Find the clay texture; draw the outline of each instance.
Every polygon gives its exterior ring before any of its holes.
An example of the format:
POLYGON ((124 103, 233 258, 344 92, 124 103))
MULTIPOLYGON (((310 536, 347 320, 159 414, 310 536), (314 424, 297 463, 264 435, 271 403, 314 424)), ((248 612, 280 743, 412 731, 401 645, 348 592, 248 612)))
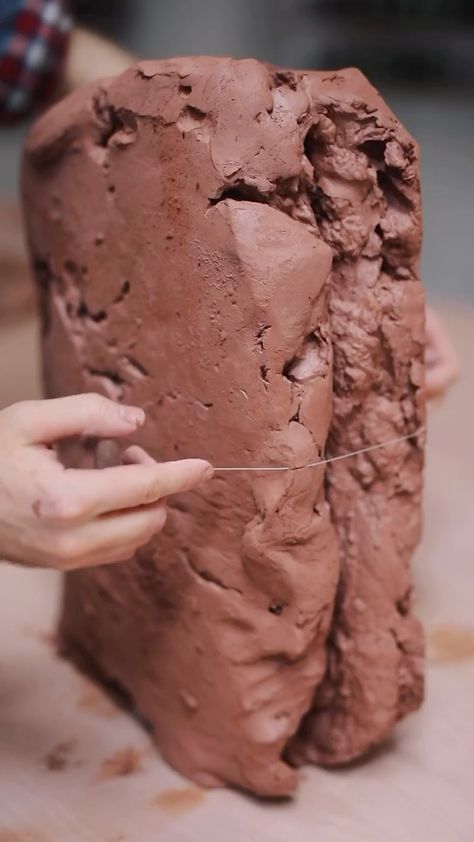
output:
MULTIPOLYGON (((286 71, 248 60, 191 58, 141 63, 120 76, 79 91, 48 112, 34 127, 27 144, 24 172, 25 209, 42 306, 45 384, 49 396, 92 390, 145 407, 149 421, 136 440, 158 460, 200 455, 217 465, 303 464, 323 454, 349 451, 416 430, 423 421, 424 301, 417 271, 421 236, 416 146, 363 76, 353 69, 330 74, 286 71)), ((197 490, 171 499, 166 530, 127 564, 67 574, 61 632, 63 650, 127 692, 135 709, 150 725, 165 759, 203 785, 232 784, 266 796, 291 793, 297 782, 296 764, 308 760, 332 764, 354 759, 388 735, 397 719, 418 706, 422 697, 422 637, 410 610, 409 560, 419 535, 422 464, 421 440, 414 439, 343 462, 289 474, 221 474, 197 490)), ((88 464, 93 457, 93 442, 64 449, 69 464, 88 464)))

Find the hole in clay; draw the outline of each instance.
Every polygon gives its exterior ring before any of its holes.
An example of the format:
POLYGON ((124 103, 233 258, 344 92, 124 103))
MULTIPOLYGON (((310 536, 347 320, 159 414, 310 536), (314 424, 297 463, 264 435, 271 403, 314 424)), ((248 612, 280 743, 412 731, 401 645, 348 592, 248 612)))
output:
POLYGON ((110 381, 117 386, 123 386, 126 382, 122 376, 116 372, 111 370, 105 369, 99 369, 91 366, 87 366, 87 372, 92 376, 104 378, 110 381))
MULTIPOLYGON (((266 331, 270 328, 270 325, 263 325, 265 326, 260 327, 257 332, 257 344, 263 352, 264 348, 264 335, 266 331)), ((236 304, 238 303, 236 302, 232 302, 236 304)))
POLYGON ((96 323, 99 323, 103 321, 107 318, 107 314, 105 310, 101 310, 94 312, 90 311, 85 301, 82 299, 77 310, 77 317, 85 319, 89 319, 96 323))
POLYGON ((190 85, 182 84, 182 82, 179 86, 179 92, 184 95, 188 96, 191 94, 192 90, 192 86, 190 85))
POLYGON ((292 90, 297 90, 297 79, 296 74, 289 70, 276 71, 276 72, 272 74, 272 79, 274 87, 287 86, 292 90))
POLYGON ((384 195, 387 204, 405 208, 411 208, 411 203, 397 186, 392 178, 388 175, 386 171, 378 170, 377 173, 377 181, 384 195))
POLYGON ((359 145, 359 150, 365 153, 369 159, 379 162, 384 162, 384 157, 386 146, 386 141, 380 140, 368 140, 359 145))
POLYGON ((298 408, 295 414, 290 418, 290 422, 294 422, 299 423, 300 421, 300 406, 298 406, 298 408))
POLYGON ((115 185, 112 184, 107 187, 107 191, 111 194, 115 193, 116 188, 115 185))
POLYGON ((137 122, 135 116, 131 112, 124 108, 117 109, 108 103, 105 91, 101 91, 93 100, 93 107, 96 115, 97 123, 100 133, 96 145, 106 148, 112 138, 116 133, 121 132, 133 135, 137 129, 137 122))
POLYGON ((129 356, 126 357, 126 362, 134 371, 136 373, 142 377, 146 377, 149 376, 149 372, 147 368, 139 361, 136 358, 129 356))
POLYGON ((318 137, 317 126, 313 125, 309 129, 304 139, 304 149, 305 155, 308 159, 313 167, 315 166, 315 160, 317 153, 322 151, 324 145, 321 139, 318 137))
POLYGON ((382 228, 380 224, 377 224, 374 229, 375 234, 380 238, 381 244, 380 255, 381 259, 380 272, 390 275, 394 272, 394 267, 390 263, 386 254, 383 250, 384 248, 384 233, 382 228))
POLYGON ((96 323, 99 323, 107 319, 107 314, 105 310, 101 310, 94 313, 90 313, 90 319, 96 323))
POLYGON ((259 203, 265 203, 266 199, 257 188, 252 185, 245 184, 244 182, 239 181, 235 185, 229 186, 221 190, 217 197, 209 199, 209 204, 213 206, 228 199, 233 199, 239 201, 247 201, 259 203))
POLYGON ((40 285, 42 289, 47 289, 52 278, 52 274, 50 265, 48 261, 40 259, 34 259, 33 266, 38 284, 40 285))
POLYGON ((121 303, 130 291, 130 282, 126 279, 122 284, 120 292, 114 300, 115 304, 121 303))
POLYGON ((317 185, 311 192, 310 199, 311 205, 316 221, 320 223, 327 221, 330 219, 327 209, 327 197, 317 185))
POLYGON ((268 606, 268 611, 278 616, 282 614, 284 607, 281 603, 273 603, 268 606))
POLYGON ((383 241, 384 236, 384 232, 379 222, 375 227, 374 230, 374 231, 381 240, 383 241))
POLYGON ((268 373, 269 369, 266 365, 261 365, 260 368, 260 373, 262 380, 266 383, 268 383, 268 373))
POLYGON ((176 123, 177 128, 184 133, 192 130, 204 125, 207 119, 207 115, 197 107, 189 105, 186 105, 183 109, 176 123))
POLYGON ((106 103, 105 96, 103 93, 94 99, 93 105, 101 130, 98 140, 98 146, 107 147, 109 141, 113 134, 122 127, 122 123, 118 118, 116 111, 106 103))
POLYGON ((320 376, 325 377, 327 373, 328 351, 328 346, 325 340, 321 335, 314 332, 307 337, 301 349, 295 357, 286 363, 283 369, 283 375, 289 380, 293 382, 304 382, 316 376, 320 376))
POLYGON ((407 616, 409 612, 410 606, 410 591, 408 591, 402 598, 396 601, 396 608, 398 612, 401 616, 407 616))
POLYGON ((68 260, 64 261, 64 268, 67 272, 73 276, 77 274, 78 270, 77 266, 75 262, 71 260, 68 260))

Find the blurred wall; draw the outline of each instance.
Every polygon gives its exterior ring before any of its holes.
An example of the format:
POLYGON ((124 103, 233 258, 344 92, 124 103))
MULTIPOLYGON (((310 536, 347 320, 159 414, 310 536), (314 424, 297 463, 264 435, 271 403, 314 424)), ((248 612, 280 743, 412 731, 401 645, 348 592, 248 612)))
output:
MULTIPOLYGON (((474 135, 474 44, 473 33, 474 3, 470 0, 390 0, 269 0, 118 0, 112 4, 107 0, 78 0, 77 7, 80 21, 120 41, 138 56, 155 57, 183 54, 231 54, 237 57, 252 56, 277 63, 303 67, 323 67, 357 64, 377 83, 386 99, 421 145, 425 230, 423 272, 429 295, 474 302, 471 249, 474 187, 474 168, 472 164, 472 139, 474 135)), ((0 131, 0 197, 16 193, 20 149, 25 127, 0 131)))

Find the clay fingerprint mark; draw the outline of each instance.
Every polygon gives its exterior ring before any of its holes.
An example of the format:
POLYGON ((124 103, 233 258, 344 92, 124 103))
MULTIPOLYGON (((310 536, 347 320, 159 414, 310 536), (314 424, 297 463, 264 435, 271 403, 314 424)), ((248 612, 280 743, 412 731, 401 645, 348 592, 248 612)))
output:
POLYGON ((455 662, 474 658, 474 629, 469 627, 447 624, 436 628, 431 633, 429 638, 430 642, 430 654, 432 660, 440 662, 455 662))
POLYGON ((158 807, 170 815, 181 815, 193 809, 203 802, 206 792, 198 787, 189 786, 180 788, 170 788, 159 793, 152 799, 152 805, 158 807))
POLYGON ((134 773, 142 770, 142 752, 131 746, 127 746, 117 751, 105 759, 102 764, 95 780, 97 782, 101 782, 116 778, 128 776, 134 773))
POLYGON ((62 771, 72 764, 72 754, 77 746, 77 740, 73 739, 57 743, 43 759, 44 766, 50 771, 62 771))

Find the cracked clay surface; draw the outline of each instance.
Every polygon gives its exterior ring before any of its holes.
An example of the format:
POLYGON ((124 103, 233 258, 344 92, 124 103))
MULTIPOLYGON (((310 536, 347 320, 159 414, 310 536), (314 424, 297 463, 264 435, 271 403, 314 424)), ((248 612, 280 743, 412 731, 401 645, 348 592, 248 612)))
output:
MULTIPOLYGON (((135 440, 159 460, 201 455, 216 464, 302 464, 318 458, 328 445, 332 453, 344 452, 415 431, 423 422, 424 305, 418 270, 421 229, 417 147, 366 79, 355 69, 330 74, 281 70, 250 60, 193 58, 146 62, 71 95, 38 120, 27 142, 24 171, 27 223, 42 309, 45 384, 50 397, 91 389, 145 408, 149 421, 135 440)), ((410 557, 419 537, 423 444, 415 439, 328 466, 294 473, 226 475, 171 501, 167 528, 127 564, 68 573, 60 631, 63 650, 127 693, 135 710, 150 724, 162 755, 184 774, 203 786, 229 784, 274 797, 294 791, 300 762, 336 764, 358 757, 389 734, 397 719, 420 704, 423 690, 421 630, 410 609, 410 557)), ((69 462, 88 464, 92 449, 69 448, 69 462)))

